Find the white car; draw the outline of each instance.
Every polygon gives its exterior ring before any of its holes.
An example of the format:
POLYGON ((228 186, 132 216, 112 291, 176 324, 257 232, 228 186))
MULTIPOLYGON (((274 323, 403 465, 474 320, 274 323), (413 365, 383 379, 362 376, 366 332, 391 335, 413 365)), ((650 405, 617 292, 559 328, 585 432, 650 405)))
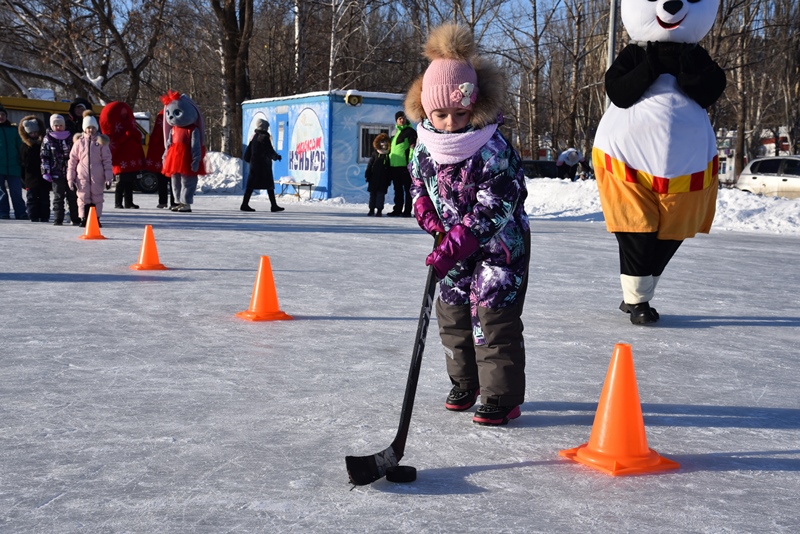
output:
POLYGON ((800 156, 759 157, 746 165, 733 187, 750 193, 791 198, 800 198, 800 156))

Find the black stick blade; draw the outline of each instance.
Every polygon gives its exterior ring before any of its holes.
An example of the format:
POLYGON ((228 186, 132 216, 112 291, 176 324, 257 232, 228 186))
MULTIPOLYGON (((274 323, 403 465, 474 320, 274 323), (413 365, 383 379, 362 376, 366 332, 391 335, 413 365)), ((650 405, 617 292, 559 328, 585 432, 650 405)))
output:
POLYGON ((357 457, 355 456, 345 456, 348 475, 351 483, 355 485, 367 485, 384 477, 388 468, 399 465, 399 461, 392 446, 374 455, 357 457))

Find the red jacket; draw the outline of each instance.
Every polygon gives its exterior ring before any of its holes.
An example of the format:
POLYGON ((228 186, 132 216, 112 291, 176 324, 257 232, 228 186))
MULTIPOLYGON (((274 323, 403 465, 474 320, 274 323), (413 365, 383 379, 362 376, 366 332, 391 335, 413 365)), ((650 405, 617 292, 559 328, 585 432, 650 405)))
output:
POLYGON ((145 168, 151 172, 158 173, 162 173, 162 162, 165 148, 163 126, 163 111, 160 111, 157 116, 150 136, 145 162, 145 168))
POLYGON ((144 152, 142 142, 142 136, 138 128, 131 108, 125 102, 112 102, 104 107, 100 116, 100 130, 110 137, 113 173, 117 175, 124 173, 141 171, 144 167, 144 152))

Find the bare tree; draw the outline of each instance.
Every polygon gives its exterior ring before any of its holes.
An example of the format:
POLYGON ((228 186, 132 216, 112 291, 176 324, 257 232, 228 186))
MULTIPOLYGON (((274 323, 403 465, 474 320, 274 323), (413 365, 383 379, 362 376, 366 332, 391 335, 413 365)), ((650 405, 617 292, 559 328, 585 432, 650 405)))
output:
POLYGON ((220 51, 222 75, 224 80, 224 91, 222 97, 222 151, 239 156, 241 148, 241 132, 242 120, 240 103, 251 97, 248 67, 254 17, 253 0, 210 0, 210 5, 220 27, 220 51))
POLYGON ((137 0, 121 4, 106 0, 87 0, 79 3, 66 0, 0 0, 0 4, 8 9, 8 29, 0 33, 0 40, 14 53, 6 55, 0 64, 5 71, 3 78, 21 94, 29 96, 25 83, 38 83, 69 96, 78 95, 90 97, 97 101, 124 100, 134 107, 138 99, 142 75, 153 59, 155 49, 161 39, 163 16, 167 0, 137 0), (27 66, 29 61, 34 64, 32 68, 27 66))

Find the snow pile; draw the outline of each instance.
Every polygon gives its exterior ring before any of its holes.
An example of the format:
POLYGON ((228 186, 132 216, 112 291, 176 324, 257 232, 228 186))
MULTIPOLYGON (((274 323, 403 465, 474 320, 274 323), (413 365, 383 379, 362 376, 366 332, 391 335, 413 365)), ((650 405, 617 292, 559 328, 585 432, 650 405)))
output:
MULTIPOLYGON (((734 189, 720 189, 713 231, 726 230, 800 235, 800 199, 791 200, 782 198, 757 196, 734 189)), ((596 182, 592 180, 573 182, 551 178, 528 180, 528 197, 525 204, 527 212, 533 219, 553 219, 602 222, 603 218, 596 182)), ((205 161, 209 174, 200 178, 197 191, 208 194, 238 194, 242 193, 243 160, 217 152, 207 153, 205 161)), ((356 205, 361 209, 367 195, 363 192, 355 192, 350 195, 322 201, 325 205, 350 208, 356 205)), ((387 197, 387 205, 391 206, 392 196, 391 190, 387 197)), ((307 199, 300 202, 312 202, 307 199)))
POLYGON ((223 153, 215 152, 210 152, 206 154, 204 161, 208 175, 201 176, 198 185, 198 193, 215 194, 242 193, 243 189, 243 170, 244 162, 239 158, 232 157, 223 153))

